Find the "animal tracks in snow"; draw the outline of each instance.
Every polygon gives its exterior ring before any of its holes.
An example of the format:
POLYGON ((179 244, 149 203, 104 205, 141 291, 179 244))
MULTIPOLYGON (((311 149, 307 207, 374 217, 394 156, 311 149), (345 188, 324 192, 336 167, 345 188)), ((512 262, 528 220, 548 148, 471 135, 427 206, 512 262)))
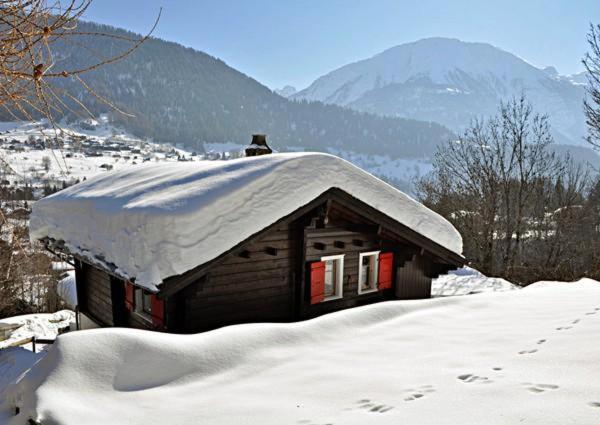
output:
POLYGON ((405 396, 404 401, 413 401, 425 397, 425 395, 431 393, 435 392, 435 390, 433 386, 429 385, 426 385, 419 387, 416 389, 408 389, 404 391, 407 393, 406 398, 405 396))
POLYGON ((518 352, 519 355, 528 354, 532 354, 537 352, 539 350, 535 349, 530 349, 532 350, 523 350, 518 352))
POLYGON ((561 330, 565 330, 572 329, 572 326, 563 326, 565 327, 560 327, 556 328, 556 330, 561 331, 561 330))
POLYGON ((600 402, 592 402, 588 403, 589 406, 592 407, 600 408, 600 402))
POLYGON ((521 385, 525 386, 528 391, 534 393, 543 393, 543 392, 556 390, 560 388, 558 385, 550 384, 534 384, 526 382, 521 385))
MULTIPOLYGON (((395 406, 374 402, 376 401, 367 398, 355 401, 356 407, 345 408, 346 411, 353 410, 362 410, 371 413, 385 413, 395 408, 395 406)), ((431 393, 436 391, 432 385, 425 385, 417 388, 410 388, 403 391, 405 395, 403 399, 405 402, 414 401, 422 398, 431 393)), ((309 425, 308 422, 297 422, 300 423, 305 423, 309 425)))
POLYGON ((369 399, 361 399, 356 402, 358 405, 357 409, 365 410, 371 413, 384 413, 392 410, 395 406, 391 406, 377 403, 369 399))
POLYGON ((491 383, 494 382, 487 377, 471 374, 462 374, 457 377, 457 378, 465 383, 491 383))

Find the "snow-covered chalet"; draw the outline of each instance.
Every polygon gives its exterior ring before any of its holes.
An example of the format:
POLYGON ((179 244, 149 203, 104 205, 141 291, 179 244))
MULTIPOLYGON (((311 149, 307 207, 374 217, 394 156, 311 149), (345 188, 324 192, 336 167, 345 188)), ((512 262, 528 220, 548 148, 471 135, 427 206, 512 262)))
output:
POLYGON ((346 161, 332 155, 317 153, 278 153, 231 160, 145 164, 104 174, 35 202, 30 222, 31 237, 43 241, 51 251, 74 257, 79 312, 101 326, 119 326, 189 333, 240 323, 273 321, 284 322, 306 319, 334 311, 387 300, 430 297, 432 278, 464 264, 461 236, 448 221, 400 191, 346 161))

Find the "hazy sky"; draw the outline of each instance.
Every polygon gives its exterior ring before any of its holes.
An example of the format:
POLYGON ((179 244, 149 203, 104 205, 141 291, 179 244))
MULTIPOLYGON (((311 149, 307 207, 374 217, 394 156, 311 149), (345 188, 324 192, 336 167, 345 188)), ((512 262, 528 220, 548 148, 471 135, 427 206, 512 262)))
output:
POLYGON ((562 75, 582 71, 581 58, 587 49, 585 37, 590 22, 600 23, 600 0, 410 0, 296 0, 95 0, 85 18, 143 33, 150 28, 161 6, 163 11, 155 36, 208 52, 271 88, 279 88, 288 83, 302 89, 316 78, 344 64, 369 57, 392 46, 428 37, 438 36, 458 38, 462 40, 487 42, 520 56, 536 66, 554 65, 562 75))

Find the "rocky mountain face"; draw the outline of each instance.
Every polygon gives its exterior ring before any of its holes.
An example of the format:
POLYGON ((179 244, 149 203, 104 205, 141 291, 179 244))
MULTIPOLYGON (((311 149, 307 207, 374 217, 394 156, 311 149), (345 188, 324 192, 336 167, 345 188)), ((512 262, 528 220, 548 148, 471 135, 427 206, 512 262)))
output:
POLYGON ((431 38, 394 47, 368 59, 346 65, 319 78, 307 88, 293 95, 292 99, 318 101, 348 107, 356 110, 383 115, 438 122, 456 131, 460 131, 468 125, 473 117, 494 114, 500 101, 525 93, 537 112, 549 114, 557 143, 582 144, 586 129, 582 107, 585 76, 580 74, 568 77, 560 76, 554 67, 537 68, 517 56, 488 44, 463 42, 455 39, 431 38))

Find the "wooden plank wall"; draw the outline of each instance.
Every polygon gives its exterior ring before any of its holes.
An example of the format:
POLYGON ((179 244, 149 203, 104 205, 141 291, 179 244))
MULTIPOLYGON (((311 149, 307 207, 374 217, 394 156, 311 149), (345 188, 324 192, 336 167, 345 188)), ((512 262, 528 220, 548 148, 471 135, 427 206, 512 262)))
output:
MULTIPOLYGON (((378 291, 365 294, 358 294, 359 253, 380 250, 380 239, 376 233, 349 231, 342 227, 329 227, 320 229, 307 228, 305 233, 306 243, 306 264, 318 261, 324 256, 344 254, 343 299, 327 301, 318 304, 310 305, 308 299, 309 293, 303 295, 304 307, 302 317, 313 317, 330 312, 355 306, 367 304, 387 299, 390 295, 378 291), (360 241, 361 245, 356 245, 354 241, 360 241)), ((306 285, 308 291, 311 285, 306 285)))
POLYGON ((98 324, 104 326, 113 326, 113 311, 111 297, 111 286, 109 274, 91 265, 84 264, 83 269, 81 274, 84 280, 85 292, 85 301, 86 309, 81 311, 88 314, 95 320, 99 322, 98 324))
POLYGON ((232 324, 262 321, 288 321, 293 319, 295 276, 294 269, 298 252, 297 226, 284 224, 271 230, 245 246, 229 254, 219 263, 210 269, 205 277, 191 284, 177 295, 177 301, 169 304, 186 309, 179 321, 183 332, 196 332, 232 324))
POLYGON ((421 255, 415 255, 411 261, 407 261, 404 266, 397 269, 396 280, 396 297, 400 299, 419 299, 431 297, 431 278, 427 276, 432 264, 427 258, 421 255))

